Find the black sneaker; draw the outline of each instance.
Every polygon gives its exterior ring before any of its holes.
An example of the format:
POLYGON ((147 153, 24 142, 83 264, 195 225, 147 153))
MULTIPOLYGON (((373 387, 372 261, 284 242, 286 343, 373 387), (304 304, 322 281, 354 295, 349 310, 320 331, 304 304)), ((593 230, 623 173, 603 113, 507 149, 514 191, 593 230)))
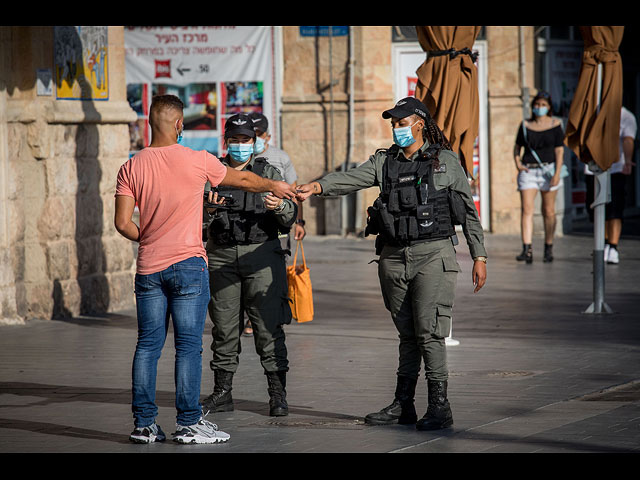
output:
POLYGON ((155 423, 147 427, 140 428, 136 427, 132 433, 131 433, 129 438, 131 442, 146 444, 156 442, 160 442, 165 441, 166 437, 160 426, 155 423))

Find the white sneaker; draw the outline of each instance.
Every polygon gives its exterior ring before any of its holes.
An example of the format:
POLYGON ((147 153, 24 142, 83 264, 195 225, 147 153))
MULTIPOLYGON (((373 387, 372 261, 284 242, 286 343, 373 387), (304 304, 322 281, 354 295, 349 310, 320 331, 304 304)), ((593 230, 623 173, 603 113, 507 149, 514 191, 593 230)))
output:
POLYGON ((179 443, 188 444, 209 444, 228 441, 230 439, 230 435, 224 432, 218 430, 218 426, 202 418, 196 424, 189 426, 183 426, 177 425, 177 430, 173 435, 173 440, 179 443))
POLYGON ((610 248, 608 254, 606 258, 606 262, 610 264, 618 264, 619 262, 619 253, 617 249, 615 248, 610 248))
POLYGON ((609 256, 610 246, 609 244, 605 244, 604 249, 604 262, 607 263, 608 261, 609 256))

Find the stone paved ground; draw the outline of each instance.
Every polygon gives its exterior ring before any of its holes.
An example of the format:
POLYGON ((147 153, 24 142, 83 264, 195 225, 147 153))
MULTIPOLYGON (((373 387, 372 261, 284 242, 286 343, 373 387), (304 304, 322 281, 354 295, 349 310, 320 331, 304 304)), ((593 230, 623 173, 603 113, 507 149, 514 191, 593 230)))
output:
MULTIPOLYGON (((536 238, 534 264, 526 265, 513 261, 520 247, 517 237, 487 235, 486 242, 489 253, 488 284, 479 294, 473 294, 470 278, 471 261, 464 243, 457 248, 463 272, 459 275, 452 338, 460 343, 448 347, 450 374, 449 394, 455 421, 454 428, 438 432, 419 432, 408 426, 371 427, 363 425, 363 416, 388 404, 392 400, 397 360, 397 337, 379 293, 371 239, 310 237, 304 243, 313 284, 316 316, 313 322, 286 327, 291 369, 288 379, 289 417, 269 418, 266 385, 251 338, 243 338, 241 364, 234 383, 235 411, 216 415, 213 420, 232 437, 227 444, 186 446, 167 441, 162 444, 134 445, 127 440, 132 427, 130 407, 130 369, 136 341, 135 312, 127 311, 101 317, 83 317, 64 321, 34 320, 23 326, 0 326, 0 453, 179 452, 301 452, 401 453, 638 452, 640 448, 640 276, 640 239, 624 239, 621 243, 621 265, 606 267, 606 301, 616 312, 608 315, 590 315, 582 313, 592 301, 591 237, 584 235, 558 237, 555 247, 556 260, 551 264, 541 263, 542 239, 536 238)), ((167 434, 174 431, 173 340, 170 332, 159 366, 158 385, 159 422, 167 434)), ((212 389, 212 376, 208 368, 211 323, 208 319, 204 334, 203 367, 203 397, 212 389)), ((420 416, 426 409, 426 386, 420 381, 416 401, 420 416)))

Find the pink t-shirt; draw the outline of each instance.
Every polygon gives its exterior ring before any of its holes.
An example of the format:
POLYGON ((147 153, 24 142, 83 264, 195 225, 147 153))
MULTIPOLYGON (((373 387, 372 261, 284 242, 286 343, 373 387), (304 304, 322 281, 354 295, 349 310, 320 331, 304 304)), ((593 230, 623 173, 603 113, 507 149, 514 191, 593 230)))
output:
POLYGON ((136 201, 140 214, 140 235, 137 262, 137 273, 144 275, 159 272, 176 263, 191 257, 198 256, 207 260, 202 238, 203 195, 205 184, 208 180, 215 188, 226 176, 226 167, 213 155, 205 151, 196 151, 178 144, 165 147, 147 147, 138 153, 121 166, 117 178, 116 195, 132 196, 136 201))

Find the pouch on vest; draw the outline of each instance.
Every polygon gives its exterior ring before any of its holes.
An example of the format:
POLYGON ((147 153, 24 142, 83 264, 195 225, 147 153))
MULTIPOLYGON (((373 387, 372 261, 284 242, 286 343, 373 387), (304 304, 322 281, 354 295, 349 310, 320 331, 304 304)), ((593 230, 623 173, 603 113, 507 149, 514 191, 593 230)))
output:
POLYGON ((418 229, 420 234, 427 234, 431 233, 435 230, 436 224, 434 221, 434 205, 419 205, 417 208, 417 214, 416 216, 418 224, 418 229))
POLYGON ((458 192, 452 191, 454 190, 449 190, 448 194, 448 198, 450 210, 451 220, 454 225, 461 225, 465 223, 466 219, 466 210, 464 201, 458 192))
POLYGON ((416 218, 412 216, 407 216, 409 217, 406 217, 408 239, 411 240, 417 240, 419 237, 418 223, 416 218))
POLYGON ((400 188, 398 191, 400 207, 404 210, 411 209, 415 208, 418 203, 416 189, 413 185, 409 187, 400 188))
POLYGON ((229 228, 230 224, 227 212, 224 211, 214 216, 210 224, 210 228, 214 230, 225 230, 229 228))
POLYGON ((394 218, 383 203, 381 201, 380 205, 379 216, 381 223, 382 231, 391 238, 395 238, 396 234, 394 218))
POLYGON ((365 233, 364 231, 365 236, 372 235, 376 235, 380 233, 379 222, 380 222, 379 215, 379 210, 370 205, 367 209, 368 218, 367 216, 367 224, 365 228, 365 233))

